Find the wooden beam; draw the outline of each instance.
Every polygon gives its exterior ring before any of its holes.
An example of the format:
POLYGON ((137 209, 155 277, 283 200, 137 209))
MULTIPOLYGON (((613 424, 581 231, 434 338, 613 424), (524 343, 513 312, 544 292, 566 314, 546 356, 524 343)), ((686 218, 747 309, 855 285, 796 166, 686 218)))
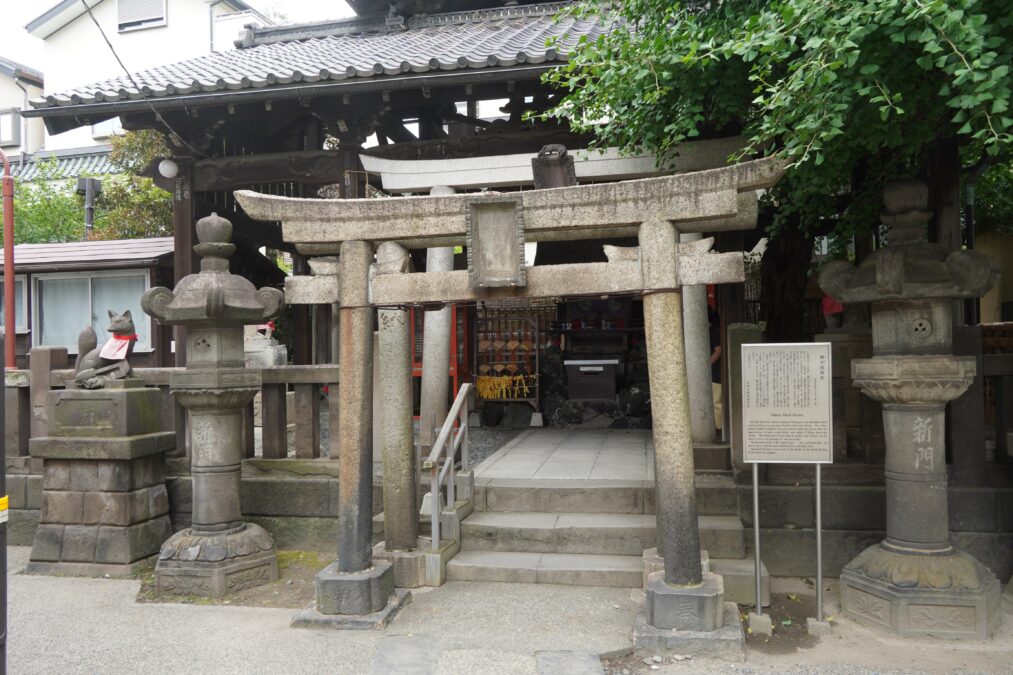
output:
POLYGON ((255 184, 293 181, 308 184, 321 184, 339 181, 339 156, 337 151, 320 150, 314 151, 284 152, 205 160, 194 163, 193 184, 195 190, 203 192, 224 191, 255 184))

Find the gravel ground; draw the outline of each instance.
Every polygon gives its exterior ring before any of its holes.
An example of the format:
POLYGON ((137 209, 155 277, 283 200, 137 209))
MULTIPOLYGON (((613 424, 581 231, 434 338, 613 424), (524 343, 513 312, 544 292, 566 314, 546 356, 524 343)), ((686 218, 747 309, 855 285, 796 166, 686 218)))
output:
POLYGON ((528 429, 525 428, 497 427, 469 428, 469 451, 472 466, 476 466, 512 440, 521 433, 528 429))
MULTIPOLYGON (((286 673, 314 673, 454 675, 599 675, 603 670, 588 668, 586 655, 611 654, 605 661, 609 673, 633 675, 716 673, 990 673, 1013 673, 1013 615, 1006 615, 997 635, 987 643, 898 639, 844 620, 834 620, 831 634, 806 647, 786 653, 766 653, 751 649, 744 664, 696 658, 678 661, 670 655, 648 665, 630 654, 629 629, 640 606, 630 589, 576 587, 541 584, 450 582, 441 588, 413 590, 413 599, 385 631, 331 631, 288 628, 294 610, 217 605, 143 604, 135 602, 140 581, 19 575, 29 555, 29 547, 9 547, 9 663, 11 673, 286 673)), ((804 581, 774 579, 773 593, 806 593, 804 581)), ((827 599, 828 611, 835 612, 836 588, 831 581, 827 599)))

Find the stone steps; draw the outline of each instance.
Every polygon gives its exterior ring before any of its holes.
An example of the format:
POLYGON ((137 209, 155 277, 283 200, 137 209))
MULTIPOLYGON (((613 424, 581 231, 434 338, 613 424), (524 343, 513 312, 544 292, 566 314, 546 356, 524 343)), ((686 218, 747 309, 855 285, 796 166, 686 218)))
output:
MULTIPOLYGON (((486 479, 476 478, 475 510, 482 512, 543 512, 645 514, 655 514, 653 481, 595 480, 535 480, 498 478, 486 479)), ((702 515, 733 515, 737 513, 737 494, 735 484, 729 474, 718 472, 698 472, 696 478, 697 512, 702 515)))
MULTIPOLYGON (((514 583, 547 583, 564 585, 629 588, 641 588, 643 581, 643 556, 605 555, 503 551, 463 550, 447 563, 447 579, 457 581, 505 582, 514 583)), ((743 604, 752 604, 755 599, 753 563, 751 559, 736 560, 710 559, 710 569, 724 578, 725 600, 743 604)), ((766 568, 762 567, 761 586, 764 606, 769 604, 769 577, 766 568)))
POLYGON ((639 588, 642 583, 642 558, 638 556, 570 554, 505 551, 463 550, 447 564, 447 580, 466 581, 489 581, 523 583, 547 583, 565 585, 630 588, 639 588))
MULTIPOLYGON (((462 522, 462 551, 504 551, 534 553, 584 554, 630 556, 640 556, 645 549, 656 546, 656 519, 654 515, 612 513, 476 512, 462 522)), ((744 530, 738 516, 699 516, 701 545, 712 557, 738 559, 745 558, 744 530)))

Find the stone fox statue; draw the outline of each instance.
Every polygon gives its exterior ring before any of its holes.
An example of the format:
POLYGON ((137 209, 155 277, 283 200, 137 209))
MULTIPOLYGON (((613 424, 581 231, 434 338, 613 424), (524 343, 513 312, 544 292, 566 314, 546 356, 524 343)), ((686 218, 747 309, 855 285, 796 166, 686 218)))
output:
POLYGON ((129 310, 121 314, 108 310, 110 322, 107 328, 111 335, 109 339, 101 348, 97 346, 97 336, 92 327, 88 326, 81 331, 78 338, 78 355, 75 365, 75 381, 82 389, 101 389, 108 380, 127 378, 133 373, 128 360, 138 336, 129 310))

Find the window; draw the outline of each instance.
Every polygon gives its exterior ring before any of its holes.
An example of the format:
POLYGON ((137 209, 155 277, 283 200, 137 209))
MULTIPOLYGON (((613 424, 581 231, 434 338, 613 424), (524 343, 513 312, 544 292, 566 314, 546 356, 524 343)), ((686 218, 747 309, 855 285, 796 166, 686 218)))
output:
MULTIPOLYGON (((15 278, 15 328, 16 332, 27 332, 26 292, 25 277, 18 274, 15 278)), ((5 305, 4 282, 0 278, 0 327, 5 326, 5 305)))
POLYGON ((166 0, 118 0, 118 30, 122 32, 166 25, 166 0))
POLYGON ((8 147, 20 145, 21 138, 20 111, 15 108, 0 111, 0 146, 8 147))
POLYGON ((102 139, 107 138, 122 132, 123 128, 119 117, 115 117, 92 125, 92 137, 95 139, 102 139))
POLYGON ((149 287, 148 271, 126 271, 95 273, 67 273, 34 275, 34 318, 33 345, 64 346, 72 353, 77 353, 77 339, 81 329, 90 324, 95 331, 101 344, 108 339, 108 310, 120 313, 130 309, 138 338, 134 351, 151 350, 151 320, 140 308, 140 297, 149 287))

